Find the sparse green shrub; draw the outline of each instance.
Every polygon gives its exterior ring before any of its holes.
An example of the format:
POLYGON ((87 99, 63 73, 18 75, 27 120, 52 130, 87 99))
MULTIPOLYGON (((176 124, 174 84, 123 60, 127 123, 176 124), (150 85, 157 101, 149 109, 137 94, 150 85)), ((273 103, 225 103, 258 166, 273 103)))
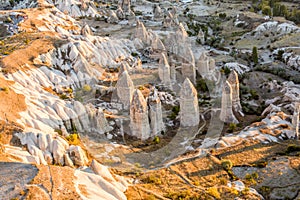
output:
POLYGON ((227 13, 219 13, 219 18, 224 19, 225 19, 227 15, 225 14, 227 13))
POLYGON ((80 139, 78 134, 76 133, 72 133, 74 134, 69 134, 66 138, 66 139, 69 143, 71 145, 76 145, 80 144, 80 139))
POLYGON ((224 170, 225 168, 226 171, 231 170, 231 169, 233 166, 233 164, 231 160, 223 160, 222 159, 221 164, 224 170))
POLYGON ((159 144, 160 142, 160 138, 157 136, 155 136, 153 140, 153 141, 155 144, 159 144))
POLYGON ((160 175, 156 175, 152 174, 147 176, 141 180, 142 182, 147 183, 158 185, 162 184, 161 178, 160 175))
POLYGON ((61 94, 59 95, 60 99, 65 100, 70 98, 65 94, 61 94))
POLYGON ((236 130, 237 126, 235 123, 230 123, 229 125, 228 132, 232 133, 233 132, 236 130))
POLYGON ((258 64, 258 55, 257 48, 255 45, 252 50, 252 60, 254 64, 258 64))
POLYGON ((220 199, 221 197, 220 192, 219 194, 218 188, 214 187, 211 187, 207 189, 207 193, 217 199, 220 199))
POLYGON ((60 135, 62 135, 62 130, 60 129, 55 129, 54 131, 58 133, 60 135))
POLYGON ((272 12, 270 6, 263 6, 262 11, 263 14, 266 15, 271 16, 272 14, 272 12))
POLYGON ((86 84, 85 84, 82 89, 83 89, 83 91, 87 93, 91 91, 92 89, 90 85, 86 84))
POLYGON ((250 90, 250 94, 252 98, 253 99, 258 100, 259 99, 259 95, 258 95, 256 90, 252 89, 250 90))

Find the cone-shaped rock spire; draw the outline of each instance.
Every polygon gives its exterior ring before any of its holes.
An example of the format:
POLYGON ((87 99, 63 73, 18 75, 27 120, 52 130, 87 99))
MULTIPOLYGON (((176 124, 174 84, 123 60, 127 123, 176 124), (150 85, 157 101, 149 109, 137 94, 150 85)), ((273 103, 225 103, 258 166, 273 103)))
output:
POLYGON ((142 94, 140 90, 135 90, 133 94, 132 99, 130 106, 130 128, 131 130, 130 134, 142 140, 147 140, 150 136, 150 128, 148 114, 148 110, 147 103, 142 94))
POLYGON ((193 126, 195 126, 199 124, 199 110, 198 103, 197 92, 190 80, 186 78, 182 86, 180 94, 180 125, 184 127, 193 126))

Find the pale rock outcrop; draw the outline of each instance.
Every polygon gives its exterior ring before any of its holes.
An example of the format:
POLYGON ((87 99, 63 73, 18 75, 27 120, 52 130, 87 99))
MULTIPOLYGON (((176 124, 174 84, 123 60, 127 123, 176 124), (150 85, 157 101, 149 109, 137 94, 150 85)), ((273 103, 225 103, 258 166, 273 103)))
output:
POLYGON ((181 71, 183 78, 189 78, 189 79, 192 83, 196 83, 196 75, 195 62, 193 53, 191 49, 189 47, 183 56, 183 59, 182 64, 181 71))
POLYGON ((117 24, 119 21, 119 19, 115 11, 111 10, 109 10, 109 15, 108 13, 109 17, 107 18, 107 22, 113 24, 117 24))
POLYGON ((126 13, 129 13, 131 10, 130 5, 131 7, 131 0, 119 0, 119 7, 123 9, 122 10, 126 13))
POLYGON ((166 86, 170 86, 171 84, 170 69, 170 65, 169 67, 168 61, 164 53, 162 53, 161 56, 160 61, 159 59, 158 74, 160 79, 163 85, 164 84, 166 86))
POLYGON ((121 76, 124 71, 130 72, 130 67, 128 63, 126 62, 122 62, 119 69, 118 76, 118 77, 122 77, 121 76))
POLYGON ((163 52, 166 52, 166 49, 163 43, 160 39, 158 35, 150 30, 149 30, 151 41, 151 49, 152 51, 150 57, 154 59, 159 59, 161 55, 159 55, 163 52))
POLYGON ((107 121, 101 108, 95 108, 94 105, 93 105, 89 103, 89 104, 86 105, 85 108, 87 112, 89 120, 89 128, 86 130, 90 132, 95 132, 101 134, 102 134, 111 130, 111 127, 109 126, 107 121))
POLYGON ((242 113, 242 107, 240 102, 239 87, 239 83, 238 74, 234 71, 236 70, 232 70, 227 80, 229 83, 232 89, 232 103, 233 109, 237 114, 238 112, 241 116, 245 115, 242 113))
POLYGON ((82 27, 81 31, 81 35, 85 36, 89 36, 94 34, 93 33, 90 28, 88 24, 86 24, 82 27))
POLYGON ((38 143, 37 144, 40 150, 41 149, 43 151, 45 151, 48 147, 47 135, 46 134, 38 133, 37 138, 38 143))
POLYGON ((198 101, 197 92, 191 81, 190 81, 187 77, 182 85, 182 87, 180 93, 180 125, 183 127, 187 127, 196 126, 198 125, 200 120, 199 117, 199 112, 198 101))
POLYGON ((73 161, 71 159, 68 153, 65 153, 64 156, 64 161, 65 165, 70 167, 74 167, 73 161))
POLYGON ((205 43, 205 35, 201 28, 200 29, 198 33, 197 38, 198 43, 200 43, 202 45, 206 44, 205 43))
POLYGON ((121 7, 118 7, 117 11, 116 9, 116 14, 119 20, 123 20, 125 18, 125 14, 122 9, 121 7))
POLYGON ((93 160, 90 166, 94 173, 100 176, 109 182, 121 191, 124 192, 126 191, 127 187, 122 184, 115 179, 112 175, 109 170, 106 166, 102 165, 95 160, 93 160))
POLYGON ((168 11, 165 17, 164 18, 163 23, 163 27, 167 28, 171 28, 178 24, 178 20, 177 17, 172 14, 172 12, 168 11))
POLYGON ((220 118, 221 121, 229 123, 238 123, 238 121, 234 115, 233 113, 232 96, 232 89, 230 83, 227 81, 226 81, 223 86, 222 93, 222 98, 220 118))
POLYGON ((293 130, 295 133, 295 139, 299 139, 298 140, 300 139, 299 130, 299 123, 300 107, 300 103, 295 103, 295 108, 292 118, 292 124, 293 130))
POLYGON ((216 63, 215 65, 215 60, 213 58, 209 57, 209 69, 210 73, 211 73, 215 71, 216 63))
POLYGON ((206 55, 205 52, 203 52, 201 53, 196 65, 197 65, 197 68, 198 72, 201 76, 205 76, 206 75, 210 72, 210 68, 209 59, 206 55))
POLYGON ((151 132, 152 132, 151 136, 154 136, 161 133, 161 132, 165 130, 165 127, 163 121, 162 113, 162 109, 161 102, 156 89, 154 89, 153 94, 149 96, 148 101, 149 108, 150 124, 151 132))
POLYGON ((164 15, 163 16, 163 12, 159 5, 155 4, 154 7, 153 11, 154 15, 154 20, 158 20, 156 21, 162 20, 164 15))
POLYGON ((88 130, 90 128, 89 125, 89 120, 87 112, 84 105, 78 101, 74 101, 73 104, 74 110, 77 114, 82 128, 84 129, 82 130, 88 130))
POLYGON ((130 104, 130 127, 131 131, 130 134, 142 140, 147 140, 150 136, 150 130, 148 114, 148 110, 147 103, 140 90, 135 90, 133 94, 131 103, 130 104))
POLYGON ((150 40, 151 40, 148 32, 145 27, 143 23, 138 20, 137 20, 136 24, 136 28, 132 38, 133 39, 137 38, 141 40, 144 44, 145 45, 150 44, 150 40))
POLYGON ((64 165, 64 158, 65 150, 66 150, 63 144, 56 139, 55 140, 54 138, 52 146, 53 145, 52 149, 53 147, 53 152, 54 164, 64 165))
POLYGON ((71 145, 69 149, 68 148, 68 152, 69 154, 71 159, 75 165, 79 166, 83 166, 87 164, 88 162, 88 160, 85 154, 85 153, 80 146, 77 146, 71 145))
POLYGON ((116 86, 117 95, 118 99, 123 105, 124 109, 128 109, 130 105, 130 102, 132 98, 132 96, 134 89, 134 85, 127 71, 124 71, 121 76, 118 80, 116 86))

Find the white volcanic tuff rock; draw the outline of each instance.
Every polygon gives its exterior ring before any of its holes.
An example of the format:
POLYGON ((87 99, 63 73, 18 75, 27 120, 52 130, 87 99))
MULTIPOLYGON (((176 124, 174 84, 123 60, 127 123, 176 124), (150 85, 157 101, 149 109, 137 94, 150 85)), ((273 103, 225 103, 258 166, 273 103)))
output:
POLYGON ((174 54, 175 56, 179 56, 179 58, 181 58, 185 55, 182 55, 182 53, 186 54, 185 53, 191 46, 188 36, 188 35, 183 25, 180 23, 178 27, 176 32, 174 33, 169 34, 167 38, 166 46, 170 52, 174 54))
POLYGON ((27 145, 27 148, 31 155, 36 157, 37 163, 46 165, 49 164, 53 164, 53 160, 55 165, 56 164, 64 165, 65 161, 64 159, 64 155, 69 147, 68 143, 63 139, 58 136, 53 135, 39 132, 40 133, 35 133, 36 130, 30 129, 35 132, 30 132, 16 133, 16 135, 20 140, 22 145, 27 145))
POLYGON ((168 63, 168 61, 164 53, 163 54, 162 52, 161 57, 159 61, 158 74, 160 79, 162 83, 163 84, 167 86, 170 86, 171 82, 170 71, 170 67, 168 63))
POLYGON ((88 36, 93 35, 93 34, 88 24, 86 24, 82 27, 81 31, 81 35, 86 36, 88 36))
POLYGON ((199 112, 198 101, 197 92, 190 80, 186 78, 182 86, 180 93, 180 125, 183 127, 196 126, 198 125, 200 120, 199 117, 199 112))
POLYGON ((234 62, 230 62, 232 63, 227 63, 223 66, 228 68, 230 68, 228 69, 235 70, 238 74, 242 74, 251 70, 250 69, 248 66, 238 63, 234 62))
POLYGON ((137 21, 135 31, 132 37, 132 39, 138 38, 139 39, 145 44, 143 45, 146 45, 150 44, 151 39, 150 36, 143 23, 138 20, 137 21))
POLYGON ((182 63, 181 70, 181 71, 183 78, 189 78, 192 83, 195 83, 196 81, 196 72, 194 56, 192 51, 190 47, 188 47, 177 56, 178 61, 182 63), (178 56, 180 55, 181 57, 178 56))
POLYGON ((91 104, 87 104, 85 107, 86 110, 88 115, 89 121, 89 128, 86 130, 90 132, 95 132, 101 134, 102 134, 111 130, 111 127, 109 126, 107 121, 101 108, 97 108, 97 109, 91 104))
POLYGON ((131 11, 131 7, 130 9, 131 4, 131 0, 119 0, 119 7, 122 8, 123 11, 127 13, 131 11))
POLYGON ((154 15, 154 20, 162 20, 163 18, 164 13, 163 12, 159 5, 155 4, 154 7, 153 11, 154 15))
POLYGON ((292 124, 293 130, 295 133, 295 137, 296 139, 300 139, 299 136, 300 136, 299 133, 299 123, 300 107, 300 103, 295 103, 295 108, 292 118, 292 124))
POLYGON ((134 89, 134 85, 127 71, 124 71, 121 76, 118 80, 116 86, 116 90, 118 98, 118 99, 123 105, 125 109, 127 109, 129 108, 132 97, 132 96, 134 89))
POLYGON ((200 55, 200 56, 196 64, 197 66, 198 73, 203 76, 204 76, 210 72, 209 62, 209 58, 206 56, 205 52, 202 52, 200 55))
POLYGON ((227 81, 226 81, 223 86, 222 93, 222 101, 220 117, 221 121, 230 123, 238 123, 238 121, 234 115, 233 113, 232 100, 232 89, 230 83, 227 81))
MULTIPOLYGON (((300 32, 300 28, 297 26, 296 25, 284 22, 285 23, 280 23, 276 21, 268 21, 270 22, 266 22, 262 24, 261 24, 257 27, 251 32, 254 32, 254 36, 257 37, 258 37, 266 33, 267 32, 272 32, 276 34, 287 34, 293 32, 300 32)), ((250 34, 252 33, 247 33, 250 34)))
POLYGON ((130 72, 130 70, 131 68, 127 62, 122 62, 119 69, 118 76, 119 77, 121 77, 123 72, 125 71, 130 72))
MULTIPOLYGON (((17 121, 25 126, 35 128, 43 131, 47 133, 53 133, 55 129, 63 129, 65 125, 67 130, 71 130, 75 127, 80 131, 88 131, 90 127, 89 124, 90 123, 84 107, 80 102, 74 102, 74 106, 71 102, 66 102, 40 88, 42 87, 41 82, 46 82, 50 84, 53 82, 59 83, 66 81, 63 73, 57 70, 54 72, 49 68, 43 67, 39 69, 27 71, 27 75, 23 72, 19 71, 8 76, 10 80, 14 80, 16 83, 11 87, 17 92, 25 95, 25 99, 28 109, 28 110, 19 114, 23 117, 17 121), (43 72, 48 75, 40 76, 46 80, 41 81, 36 78, 36 74, 43 74, 43 72), (30 72, 35 72, 38 71, 38 73, 32 73, 35 75, 31 75, 30 72), (35 91, 31 89, 35 87, 35 91)), ((105 124, 105 118, 98 113, 96 118, 97 124, 92 128, 101 133, 105 132, 109 130, 105 124)))
POLYGON ((201 28, 200 29, 197 36, 197 41, 201 43, 200 44, 204 45, 205 41, 205 35, 201 28))
POLYGON ((116 180, 112 175, 109 170, 106 166, 102 165, 95 160, 93 160, 90 166, 94 173, 100 176, 109 182, 113 185, 119 190, 123 192, 125 192, 127 188, 127 187, 116 180))
POLYGON ((179 24, 177 17, 173 15, 170 11, 167 11, 167 14, 163 21, 163 27, 170 28, 174 27, 175 25, 179 24))
POLYGON ((88 16, 95 17, 100 16, 97 12, 97 11, 93 2, 88 0, 85 0, 84 2, 76 0, 47 0, 47 2, 56 6, 59 10, 63 12, 67 12, 70 16, 75 17, 88 16))
MULTIPOLYGON (((107 18, 107 22, 113 24, 117 24, 119 21, 119 19, 116 12, 112 10, 109 10, 109 15, 108 13, 109 17, 107 18)), ((119 14, 120 16, 120 12, 119 10, 119 14)))
POLYGON ((72 161, 73 161, 75 165, 81 166, 85 166, 88 162, 88 160, 85 154, 85 153, 80 146, 77 146, 71 145, 69 149, 68 148, 68 152, 72 161))
POLYGON ((140 90, 135 90, 133 94, 132 99, 130 105, 130 127, 131 131, 129 134, 138 138, 142 140, 147 140, 150 136, 150 130, 148 114, 148 110, 147 103, 142 94, 140 90))
POLYGON ((73 106, 74 106, 74 110, 77 114, 80 122, 81 123, 81 127, 85 130, 89 130, 90 126, 89 125, 89 117, 87 112, 83 104, 77 101, 74 101, 73 106))
POLYGON ((163 124, 162 109, 161 102, 156 90, 154 90, 153 94, 149 96, 148 100, 149 110, 150 122, 150 126, 152 134, 152 136, 154 136, 160 133, 165 130, 164 123, 163 124))
POLYGON ((233 110, 243 116, 242 109, 242 107, 240 103, 239 87, 239 83, 238 74, 234 71, 236 70, 232 70, 227 80, 229 83, 232 89, 232 102, 233 110))
POLYGON ((85 200, 90 199, 105 199, 114 200, 125 200, 127 199, 124 193, 120 190, 114 185, 108 181, 103 177, 99 175, 96 175, 92 173, 81 171, 77 169, 74 174, 77 178, 75 182, 75 185, 76 191, 80 196, 80 198, 85 200), (84 185, 86 189, 86 193, 82 193, 80 189, 79 185, 84 185))

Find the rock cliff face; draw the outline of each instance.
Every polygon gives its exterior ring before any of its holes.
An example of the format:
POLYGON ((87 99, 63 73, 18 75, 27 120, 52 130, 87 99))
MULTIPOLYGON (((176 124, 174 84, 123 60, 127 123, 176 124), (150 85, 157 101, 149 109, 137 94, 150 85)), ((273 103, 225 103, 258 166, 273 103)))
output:
POLYGON ((223 86, 222 93, 222 101, 220 117, 221 121, 229 123, 238 123, 238 121, 234 115, 233 113, 232 96, 232 89, 230 83, 227 81, 226 81, 223 86))
POLYGON ((147 140, 150 136, 150 128, 148 114, 148 110, 147 103, 140 90, 135 90, 133 94, 131 103, 130 104, 130 127, 131 131, 129 134, 138 138, 142 140, 147 140))
POLYGON ((200 120, 199 117, 199 112, 198 101, 197 92, 190 80, 186 78, 182 86, 180 93, 180 126, 185 127, 193 126, 197 126, 198 125, 200 120))

